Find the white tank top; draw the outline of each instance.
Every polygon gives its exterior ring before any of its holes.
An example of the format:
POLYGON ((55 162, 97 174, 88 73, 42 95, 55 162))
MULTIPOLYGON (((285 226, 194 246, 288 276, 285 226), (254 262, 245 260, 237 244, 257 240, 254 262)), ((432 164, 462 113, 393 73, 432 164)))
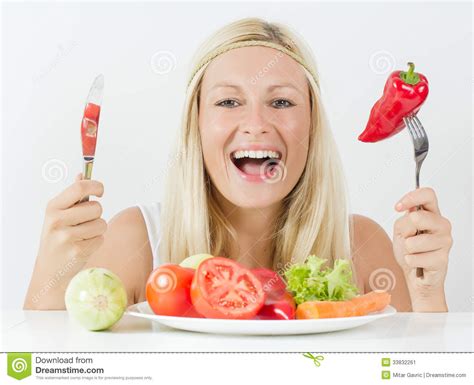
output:
POLYGON ((160 202, 154 202, 147 204, 137 204, 137 207, 141 210, 146 226, 151 249, 153 258, 153 269, 154 269, 161 264, 158 254, 158 248, 160 240, 161 235, 160 226, 159 219, 160 221, 160 202))

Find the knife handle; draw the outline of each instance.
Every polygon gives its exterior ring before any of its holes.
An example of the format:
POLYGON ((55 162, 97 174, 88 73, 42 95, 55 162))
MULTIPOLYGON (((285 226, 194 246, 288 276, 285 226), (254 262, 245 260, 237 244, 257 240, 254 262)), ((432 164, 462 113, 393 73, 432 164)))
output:
MULTIPOLYGON (((83 179, 89 180, 91 179, 93 166, 94 158, 85 158, 84 160, 84 164, 83 179)), ((85 196, 78 202, 80 203, 89 201, 89 196, 85 196)))

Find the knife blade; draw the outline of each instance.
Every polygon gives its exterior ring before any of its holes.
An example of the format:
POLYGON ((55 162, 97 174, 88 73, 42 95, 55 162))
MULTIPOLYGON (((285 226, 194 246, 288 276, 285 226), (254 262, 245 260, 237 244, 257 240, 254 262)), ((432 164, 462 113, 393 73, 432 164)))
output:
MULTIPOLYGON (((101 73, 94 80, 87 97, 83 117, 81 124, 81 135, 83 158, 83 179, 91 179, 96 147, 100 115, 104 84, 104 77, 101 73)), ((80 200, 81 203, 89 200, 88 195, 80 200)))

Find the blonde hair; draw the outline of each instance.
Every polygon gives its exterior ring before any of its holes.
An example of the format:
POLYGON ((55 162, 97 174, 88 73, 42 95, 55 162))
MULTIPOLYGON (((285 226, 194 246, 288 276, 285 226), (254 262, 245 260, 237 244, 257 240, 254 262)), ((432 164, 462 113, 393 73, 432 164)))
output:
POLYGON ((187 90, 181 131, 175 149, 177 156, 169 171, 161 213, 161 239, 159 250, 161 260, 176 263, 193 254, 204 253, 226 256, 231 241, 236 239, 236 233, 217 203, 210 178, 205 169, 198 124, 198 106, 201 83, 206 67, 213 58, 229 49, 250 44, 272 46, 287 53, 301 64, 308 80, 311 99, 311 123, 307 163, 299 180, 291 192, 283 199, 282 210, 275 224, 275 230, 272 238, 274 259, 273 268, 280 271, 295 262, 303 262, 311 253, 327 259, 331 267, 335 258, 350 258, 350 236, 347 193, 339 155, 321 101, 317 71, 311 52, 295 34, 283 25, 264 21, 258 18, 245 18, 227 25, 216 32, 197 51, 187 90))

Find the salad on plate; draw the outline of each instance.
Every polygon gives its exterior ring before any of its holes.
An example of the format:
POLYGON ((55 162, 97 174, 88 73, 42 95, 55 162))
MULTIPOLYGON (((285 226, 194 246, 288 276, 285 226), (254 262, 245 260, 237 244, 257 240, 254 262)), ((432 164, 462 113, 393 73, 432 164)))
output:
POLYGON ((304 263, 294 264, 281 275, 274 271, 264 268, 249 269, 228 258, 218 256, 214 257, 206 254, 204 258, 193 256, 188 258, 197 261, 193 268, 187 259, 180 264, 164 264, 155 269, 148 278, 146 289, 147 302, 156 315, 165 316, 241 320, 284 320, 333 318, 362 316, 384 310, 390 303, 390 293, 383 291, 373 291, 361 295, 352 281, 352 271, 349 261, 344 259, 336 259, 332 267, 325 266, 327 261, 311 254, 304 263))

